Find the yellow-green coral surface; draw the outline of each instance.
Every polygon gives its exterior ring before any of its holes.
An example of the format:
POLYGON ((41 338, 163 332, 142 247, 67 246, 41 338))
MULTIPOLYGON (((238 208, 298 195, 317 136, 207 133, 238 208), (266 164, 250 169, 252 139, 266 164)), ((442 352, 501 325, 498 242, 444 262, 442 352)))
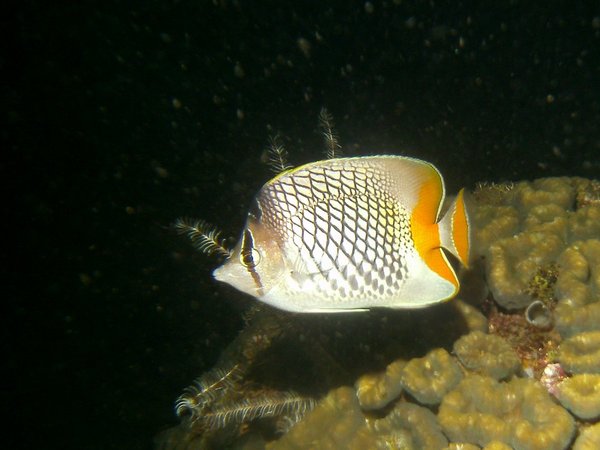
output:
POLYGON ((600 259, 600 204, 594 203, 578 204, 579 193, 584 192, 593 181, 577 178, 543 178, 532 182, 519 182, 505 189, 493 185, 482 187, 476 194, 477 204, 472 213, 475 239, 475 253, 486 258, 486 273, 489 286, 496 301, 503 307, 512 309, 525 307, 531 302, 528 287, 537 270, 542 266, 558 261, 561 268, 556 290, 557 299, 580 307, 596 300, 599 286, 598 263, 600 259))
POLYGON ((298 449, 308 448, 331 449, 359 449, 374 448, 375 437, 367 426, 366 418, 361 411, 354 390, 348 387, 343 387, 331 391, 317 406, 314 410, 307 414, 303 421, 290 430, 284 437, 268 445, 266 449, 273 450, 298 449))
POLYGON ((560 383, 557 389, 557 397, 563 406, 570 410, 576 416, 583 419, 598 419, 600 416, 600 374, 578 374, 566 379, 560 383))
POLYGON ((567 371, 574 373, 600 373, 600 331, 592 331, 590 332, 583 332, 569 338, 562 342, 559 353, 558 358, 560 362, 567 371))
POLYGON ((475 331, 458 339, 454 344, 454 351, 464 366, 470 370, 488 375, 495 379, 502 379, 514 374, 520 367, 520 361, 516 353, 506 340, 496 335, 491 335, 485 334, 479 331, 475 331))
POLYGON ((462 376, 460 368, 455 360, 444 349, 439 348, 433 350, 422 358, 415 358, 408 362, 401 373, 403 387, 419 402, 425 404, 438 404, 445 395, 461 380, 462 376))
POLYGON ((402 390, 401 375, 406 362, 402 360, 397 360, 388 365, 384 373, 371 373, 361 376, 355 384, 357 396, 361 407, 365 410, 378 409, 382 408, 398 397, 402 390))
POLYGON ((528 450, 533 449, 564 449, 570 441, 575 431, 575 422, 567 411, 555 404, 541 385, 534 380, 517 378, 507 382, 497 382, 491 378, 478 375, 470 375, 445 397, 440 405, 438 417, 445 433, 453 441, 475 443, 479 445, 485 445, 493 441, 499 441, 518 449, 528 450))
POLYGON ((591 426, 587 426, 582 429, 579 436, 575 442, 572 450, 596 450, 600 448, 600 423, 597 423, 591 426))

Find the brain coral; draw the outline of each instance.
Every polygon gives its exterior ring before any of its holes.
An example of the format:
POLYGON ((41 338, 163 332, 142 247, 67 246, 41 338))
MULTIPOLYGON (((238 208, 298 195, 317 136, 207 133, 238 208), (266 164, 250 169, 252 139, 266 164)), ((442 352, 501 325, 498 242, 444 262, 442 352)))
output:
POLYGON ((598 291, 599 279, 592 271, 592 281, 582 277, 583 263, 567 252, 570 246, 597 269, 600 258, 600 204, 593 202, 578 202, 581 193, 587 189, 593 181, 577 178, 548 178, 527 182, 520 182, 500 191, 497 186, 483 186, 476 194, 477 207, 472 211, 475 234, 475 253, 486 258, 486 273, 489 287, 496 301, 505 308, 514 309, 525 307, 533 300, 526 289, 539 267, 557 261, 561 267, 556 293, 559 300, 571 298, 571 302, 579 306, 591 302, 598 291), (571 267, 580 271, 572 276, 571 267))
POLYGON ((375 420, 370 426, 377 436, 377 448, 428 449, 440 449, 446 447, 448 442, 442 431, 435 415, 429 410, 423 407, 407 402, 400 402, 394 408, 385 418, 375 420))
POLYGON ((468 443, 464 443, 460 442, 461 443, 451 443, 443 450, 480 450, 480 447, 476 445, 468 443))
POLYGON ((494 441, 500 441, 518 450, 551 449, 564 449, 570 441, 575 431, 574 419, 563 409, 554 403, 540 384, 534 380, 516 378, 507 383, 497 382, 491 378, 478 375, 469 375, 463 379, 455 389, 445 396, 439 408, 438 417, 445 433, 452 441, 476 443, 482 446, 494 441))
POLYGON ((565 370, 574 373, 600 373, 600 331, 591 331, 581 333, 571 337, 562 342, 560 346, 558 358, 565 370))
MULTIPOLYGON (((477 445, 472 444, 468 443, 451 443, 443 450, 479 450, 482 448, 477 445)), ((511 447, 499 441, 493 441, 483 447, 483 450, 513 450, 511 447)))
POLYGON ((458 339, 454 344, 454 351, 462 363, 466 368, 483 374, 488 375, 497 380, 509 377, 515 373, 520 367, 520 359, 508 342, 500 336, 485 334, 479 331, 474 331, 458 339))
POLYGON ((556 327, 563 337, 571 336, 580 332, 595 330, 600 330, 600 300, 593 303, 578 307, 573 307, 563 303, 558 303, 555 310, 556 327))
POLYGON ((596 423, 595 425, 590 426, 583 429, 575 442, 573 446, 573 450, 597 450, 600 446, 600 423, 596 423))
POLYGON ((486 318, 478 309, 463 301, 459 299, 453 300, 453 306, 459 311, 463 318, 469 331, 479 330, 484 332, 488 330, 488 322, 486 318))
MULTIPOLYGON (((561 268, 561 274, 558 279, 554 291, 559 302, 555 311, 557 328, 564 336, 569 336, 583 331, 600 330, 600 231, 598 231, 595 239, 575 242, 560 255, 558 262, 561 268)), ((600 225, 600 207, 589 207, 585 209, 598 210, 598 216, 595 223, 600 225)))
POLYGON ((302 449, 384 449, 401 448, 406 450, 437 449, 444 448, 448 443, 434 414, 426 408, 407 402, 400 402, 384 417, 377 419, 367 419, 361 411, 351 388, 343 387, 332 391, 300 422, 279 440, 268 443, 266 447, 269 450, 291 449, 295 450, 302 449))
POLYGON ((492 441, 483 447, 483 450, 512 450, 512 448, 508 445, 502 442, 498 441, 492 441))
MULTIPOLYGON (((600 292, 600 230, 596 238, 583 241, 577 241, 565 249, 560 256, 558 263, 563 269, 565 273, 561 276, 557 282, 555 291, 558 299, 569 306, 577 307, 586 305, 595 299, 600 292)), ((596 219, 600 222, 600 216, 596 219)))
POLYGON ((366 374, 360 377, 355 384, 356 392, 360 405, 364 410, 375 409, 379 409, 385 406, 393 400, 398 397, 402 390, 401 377, 402 370, 407 363, 403 360, 397 360, 388 365, 385 372, 381 374, 366 374))
POLYGON ((564 380, 559 384, 556 395, 562 405, 569 409, 575 415, 583 419, 595 419, 600 417, 600 375, 596 374, 580 374, 564 380))
POLYGON ((331 391, 325 398, 321 400, 314 410, 307 414, 301 422, 294 427, 279 440, 269 443, 266 448, 271 450, 313 448, 326 449, 359 449, 374 448, 374 437, 366 425, 365 418, 361 411, 353 389, 345 386, 331 391))
POLYGON ((454 387, 462 379, 462 374, 459 366, 446 350, 439 348, 431 351, 422 358, 414 358, 407 363, 402 372, 402 384, 407 392, 423 404, 436 404, 440 402, 444 395, 454 387))

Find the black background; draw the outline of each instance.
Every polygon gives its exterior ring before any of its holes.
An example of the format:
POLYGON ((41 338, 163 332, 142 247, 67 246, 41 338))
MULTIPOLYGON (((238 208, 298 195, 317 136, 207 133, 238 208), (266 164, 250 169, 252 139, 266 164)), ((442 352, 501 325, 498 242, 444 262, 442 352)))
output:
POLYGON ((7 195, 3 203, 5 276, 3 352, 8 381, 3 384, 3 408, 10 416, 3 439, 5 448, 150 448, 153 434, 176 421, 171 405, 184 387, 215 363, 221 349, 236 336, 248 298, 216 286, 209 275, 216 262, 197 253, 168 227, 178 216, 197 216, 219 225, 227 236, 237 237, 251 197, 272 174, 262 161, 269 135, 280 132, 294 164, 324 157, 316 119, 322 105, 330 109, 347 156, 395 152, 435 162, 445 176, 449 192, 483 181, 522 180, 554 175, 600 176, 600 9, 598 2, 474 1, 178 1, 107 1, 49 2, 29 0, 2 6, 1 103, 2 177, 7 195), (311 45, 308 55, 300 49, 299 38, 311 45))

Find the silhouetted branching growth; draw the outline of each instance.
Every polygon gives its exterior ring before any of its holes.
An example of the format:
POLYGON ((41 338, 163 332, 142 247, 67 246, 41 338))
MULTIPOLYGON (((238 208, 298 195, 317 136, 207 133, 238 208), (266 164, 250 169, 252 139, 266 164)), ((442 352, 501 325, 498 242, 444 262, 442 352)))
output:
POLYGON ((173 225, 173 226, 179 234, 184 234, 190 239, 195 247, 202 252, 209 255, 216 254, 227 257, 230 257, 230 251, 225 246, 224 242, 220 238, 220 231, 215 227, 202 220, 186 218, 178 218, 173 225))
POLYGON ((288 156, 287 152, 281 143, 278 134, 270 137, 269 141, 268 157, 269 155, 268 163, 272 170, 276 173, 280 173, 293 167, 287 161, 288 156))
POLYGON ((201 412, 220 397, 224 395, 228 389, 232 389, 241 380, 241 374, 239 370, 239 366, 235 365, 229 370, 217 369, 207 372, 197 379, 192 385, 185 389, 183 394, 176 400, 175 407, 176 414, 179 416, 190 414, 194 420, 203 413, 201 412))
POLYGON ((325 141, 327 158, 330 159, 338 157, 342 155, 341 149, 341 145, 339 144, 338 137, 333 130, 334 126, 333 119, 331 115, 326 108, 322 108, 319 114, 319 125, 322 130, 322 133, 325 141))
POLYGON ((260 392, 249 396, 240 400, 220 404, 210 411, 203 415, 200 419, 208 428, 213 429, 224 428, 232 424, 241 424, 257 419, 261 419, 281 416, 292 417, 301 417, 308 411, 314 408, 316 403, 314 399, 301 396, 294 392, 281 392, 273 391, 271 392, 260 392))

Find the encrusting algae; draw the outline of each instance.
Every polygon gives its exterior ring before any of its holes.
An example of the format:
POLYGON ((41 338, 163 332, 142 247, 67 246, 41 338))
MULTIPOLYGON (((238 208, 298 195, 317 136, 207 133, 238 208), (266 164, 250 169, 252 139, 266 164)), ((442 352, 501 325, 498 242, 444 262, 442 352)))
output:
MULTIPOLYGON (((225 351, 217 364, 181 396, 176 405, 181 424, 157 436, 157 449, 169 450, 226 448, 245 449, 447 449, 588 450, 600 448, 600 182, 564 177, 497 185, 484 183, 475 190, 470 201, 474 248, 471 272, 462 275, 462 289, 457 299, 422 310, 388 311, 377 310, 350 314, 308 316, 276 311, 268 307, 254 307, 245 328, 225 351)), ((210 228, 214 240, 204 241, 193 235, 198 245, 219 245, 218 234, 210 228)), ((327 147, 338 150, 337 139, 327 147)))

